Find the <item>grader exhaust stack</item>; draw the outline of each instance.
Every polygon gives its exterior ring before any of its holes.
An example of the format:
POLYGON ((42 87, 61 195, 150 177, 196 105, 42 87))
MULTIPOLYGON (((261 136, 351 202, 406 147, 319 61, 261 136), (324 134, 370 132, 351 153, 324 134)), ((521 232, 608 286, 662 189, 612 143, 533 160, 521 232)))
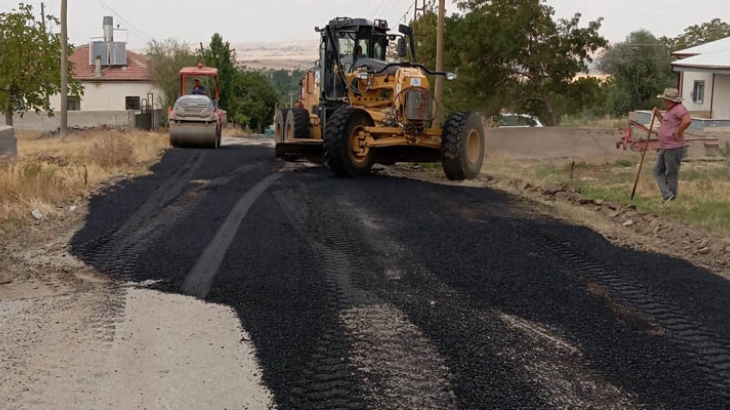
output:
POLYGON ((169 133, 170 143, 173 147, 188 148, 219 148, 221 140, 224 111, 218 107, 219 97, 219 86, 218 69, 209 67, 203 67, 202 63, 195 67, 186 67, 180 70, 179 74, 181 78, 181 95, 175 103, 174 107, 169 108, 169 133), (188 77, 197 79, 206 77, 213 78, 215 83, 214 98, 209 98, 208 91, 201 93, 194 90, 190 94, 186 93, 188 77))

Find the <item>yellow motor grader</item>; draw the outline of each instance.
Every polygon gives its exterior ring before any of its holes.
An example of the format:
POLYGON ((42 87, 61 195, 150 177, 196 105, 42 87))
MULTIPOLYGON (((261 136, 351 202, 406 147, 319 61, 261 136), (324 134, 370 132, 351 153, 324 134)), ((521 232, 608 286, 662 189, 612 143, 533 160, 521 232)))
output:
POLYGON ((453 73, 432 71, 417 62, 412 28, 400 24, 399 34, 390 33, 387 21, 340 17, 332 20, 322 29, 314 28, 321 35, 319 59, 301 81, 301 106, 277 111, 275 118, 276 156, 290 161, 301 157, 314 161, 324 161, 336 175, 355 177, 367 174, 375 163, 392 164, 398 162, 442 162, 446 176, 453 180, 472 179, 478 175, 482 166, 485 150, 484 126, 480 114, 460 111, 449 114, 443 125, 434 123, 434 104, 427 75, 443 76, 448 80, 457 79, 453 73), (393 41, 400 62, 387 62, 387 53, 393 41), (403 61, 407 56, 410 48, 410 61, 403 61))

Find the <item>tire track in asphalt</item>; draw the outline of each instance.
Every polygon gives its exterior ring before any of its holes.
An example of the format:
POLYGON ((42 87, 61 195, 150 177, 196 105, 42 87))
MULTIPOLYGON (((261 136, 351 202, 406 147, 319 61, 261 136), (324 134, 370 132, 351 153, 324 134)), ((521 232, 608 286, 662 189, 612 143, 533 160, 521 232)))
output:
MULTIPOLYGON (((730 341, 691 318, 684 309, 671 302, 668 297, 636 282, 626 279, 612 268, 595 260, 577 244, 562 238, 537 221, 528 221, 524 218, 506 218, 503 214, 495 213, 493 207, 488 205, 466 193, 470 203, 482 213, 503 219, 517 232, 541 249, 557 256, 565 267, 563 274, 585 284, 589 291, 607 301, 619 315, 637 316, 649 326, 651 332, 667 336, 676 342, 679 350, 691 360, 693 365, 704 373, 710 391, 717 392, 727 406, 730 395, 730 341), (605 293, 614 294, 619 304, 605 293)), ((453 206, 453 199, 447 200, 453 206)))
POLYGON ((333 222, 347 219, 333 212, 342 207, 330 198, 326 204, 315 200, 302 184, 295 182, 293 187, 278 189, 273 195, 294 228, 294 233, 313 250, 322 263, 329 291, 327 306, 339 319, 339 328, 328 327, 307 372, 313 380, 302 379, 297 392, 300 400, 314 407, 344 406, 348 408, 429 409, 444 409, 457 408, 449 384, 449 371, 443 359, 422 333, 396 308, 371 293, 358 288, 353 282, 353 276, 364 275, 369 268, 357 255, 360 247, 351 240, 342 224, 333 222), (362 388, 367 403, 358 400, 362 388), (348 371, 358 374, 357 378, 346 377, 348 371), (332 345, 339 338, 339 345, 332 345))
POLYGON ((165 213, 158 213, 166 205, 178 197, 187 183, 204 161, 204 152, 193 154, 166 179, 152 193, 132 215, 119 228, 109 227, 99 235, 73 247, 76 255, 101 271, 111 275, 115 284, 105 289, 95 314, 89 318, 85 325, 96 331, 97 337, 105 342, 108 348, 115 338, 116 328, 125 308, 125 289, 118 285, 130 281, 136 269, 137 254, 143 250, 149 239, 137 232, 150 225, 150 221, 165 213))
MULTIPOLYGON (((374 255, 381 255, 380 266, 409 266, 408 272, 396 272, 391 268, 383 272, 383 278, 399 290, 395 293, 417 294, 422 302, 426 301, 434 313, 455 310, 460 318, 468 322, 473 331, 483 334, 489 341, 489 346, 470 346, 475 350, 488 349, 503 359, 505 364, 522 373, 522 378, 533 382, 539 387, 538 394, 544 402, 556 407, 623 409, 637 407, 635 395, 612 384, 595 372, 585 360, 579 347, 563 339, 555 330, 528 320, 503 312, 496 308, 476 309, 470 305, 469 299, 438 279, 430 270, 420 263, 407 247, 390 237, 385 226, 393 226, 396 222, 385 217, 375 218, 363 211, 354 215, 370 233, 366 237, 374 255), (418 289, 404 288, 403 280, 407 277, 410 283, 419 283, 418 289)), ((484 391, 481 404, 495 405, 490 396, 495 393, 484 391)), ((471 386, 473 390, 487 390, 484 385, 471 386)), ((460 401, 460 405, 469 407, 476 404, 460 401)))
POLYGON ((711 384, 725 399, 730 399, 730 341, 724 339, 714 332, 693 320, 679 307, 652 291, 638 284, 629 282, 611 269, 595 261, 574 244, 559 238, 548 230, 539 231, 521 224, 515 224, 515 228, 521 231, 538 245, 563 257, 577 272, 582 278, 594 281, 617 296, 621 301, 647 315, 663 328, 667 330, 667 335, 678 342, 680 349, 695 361, 697 366, 705 373, 711 384))
POLYGON ((139 255, 147 250, 149 246, 165 235, 166 231, 185 218, 201 202, 200 191, 228 183, 233 177, 250 172, 256 165, 246 164, 221 177, 188 192, 189 195, 183 195, 183 191, 204 163, 206 151, 193 153, 161 183, 118 229, 112 230, 80 245, 78 254, 94 265, 101 271, 110 275, 115 284, 105 289, 105 300, 98 305, 100 307, 87 325, 97 330, 98 337, 110 345, 114 339, 116 327, 125 308, 126 294, 126 284, 132 282, 136 276, 140 276, 139 255))
POLYGON ((80 255, 96 259, 108 253, 122 240, 131 235, 134 229, 138 229, 141 224, 155 212, 180 195, 182 190, 202 164, 205 152, 199 152, 194 155, 190 155, 179 168, 175 169, 151 194, 134 213, 132 213, 120 227, 109 226, 105 231, 83 243, 76 244, 74 247, 80 255))
POLYGON ((275 173, 270 175, 246 192, 236 204, 218 231, 213 239, 205 249, 192 269, 188 274, 182 287, 183 292, 204 299, 210 291, 213 279, 231 243, 248 211, 254 203, 282 174, 275 173))

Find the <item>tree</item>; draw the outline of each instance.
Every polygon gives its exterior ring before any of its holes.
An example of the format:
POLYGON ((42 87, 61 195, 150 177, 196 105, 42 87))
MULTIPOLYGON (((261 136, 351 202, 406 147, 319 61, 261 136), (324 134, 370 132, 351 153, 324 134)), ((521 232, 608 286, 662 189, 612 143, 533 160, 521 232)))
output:
POLYGON ((592 62, 590 54, 607 45, 607 41, 598 33, 603 18, 588 23, 587 27, 579 28, 581 13, 575 13, 571 19, 552 19, 556 11, 541 0, 495 0, 493 1, 473 1, 472 4, 482 5, 480 10, 491 24, 497 24, 502 20, 501 29, 494 33, 495 51, 501 54, 504 63, 511 69, 514 80, 528 86, 528 90, 533 90, 525 97, 533 102, 539 102, 544 109, 548 125, 557 125, 558 114, 553 103, 553 94, 563 94, 565 89, 579 72, 587 72, 587 62, 592 62))
POLYGON ((693 25, 686 28, 682 34, 673 38, 663 37, 659 40, 672 51, 676 51, 692 47, 725 38, 730 37, 730 25, 718 18, 717 18, 699 25, 693 25))
MULTIPOLYGON (((20 3, 17 9, 7 12, 0 13, 0 85, 0 104, 3 108, 6 124, 13 125, 13 114, 18 113, 22 117, 25 112, 33 110, 38 113, 45 110, 51 117, 53 113, 48 96, 60 93, 61 71, 60 57, 62 52, 60 35, 47 33, 41 21, 37 21, 31 5, 20 3)), ((81 84, 71 76, 73 66, 69 61, 68 72, 69 95, 79 97, 84 93, 81 84)), ((50 15, 45 15, 47 22, 59 24, 58 19, 50 15)), ((70 56, 73 52, 73 47, 69 46, 67 51, 70 56)))
POLYGON ((152 78, 155 84, 162 92, 161 104, 171 106, 176 100, 180 92, 181 85, 179 75, 179 71, 184 67, 197 65, 198 59, 191 49, 189 45, 181 43, 174 39, 168 39, 161 42, 153 40, 149 43, 147 52, 149 60, 149 66, 152 78))
POLYGON ((229 119, 233 122, 242 126, 247 126, 259 132, 265 127, 271 124, 274 114, 275 105, 277 101, 277 95, 275 89, 264 74, 260 72, 237 71, 233 78, 231 86, 232 93, 231 106, 229 112, 229 119))
MULTIPOLYGON (((443 68, 458 74, 458 81, 444 81, 441 113, 446 114, 451 111, 465 109, 477 111, 499 112, 500 92, 508 73, 505 69, 500 56, 493 53, 494 45, 491 40, 495 27, 484 23, 486 18, 477 12, 469 12, 462 16, 454 15, 445 18, 443 68)), ((415 34, 425 34, 416 38, 416 52, 418 61, 435 70, 437 14, 433 5, 412 24, 415 34)), ((434 79, 429 77, 430 84, 434 84, 434 79)))
POLYGON ((639 30, 629 34, 624 42, 616 44, 606 49, 600 58, 599 69, 613 77, 613 86, 617 88, 612 91, 611 97, 614 104, 614 114, 623 115, 632 110, 652 108, 656 101, 656 95, 661 94, 665 87, 672 86, 677 80, 671 69, 671 61, 668 51, 659 39, 646 30, 639 30))
MULTIPOLYGON (((542 0, 465 0, 457 3, 463 15, 453 15, 445 19, 444 68, 458 73, 458 81, 445 83, 443 100, 446 110, 467 109, 482 111, 489 116, 498 113, 503 106, 524 109, 530 113, 540 115, 548 125, 556 125, 560 113, 570 105, 567 101, 556 108, 556 103, 574 84, 573 80, 578 73, 589 71, 586 64, 593 61, 590 55, 608 43, 599 33, 602 19, 590 22, 584 27, 580 27, 580 13, 569 19, 553 20, 554 10, 542 0)), ((431 9, 413 23, 415 33, 425 33, 425 37, 417 43, 418 59, 430 66, 435 64, 436 12, 431 9)))
POLYGON ((230 42, 224 43, 221 34, 215 33, 212 37, 210 45, 203 53, 203 61, 206 66, 219 68, 219 91, 220 95, 219 102, 219 106, 225 110, 229 110, 231 106, 232 85, 234 76, 236 72, 236 64, 235 55, 230 48, 230 42))

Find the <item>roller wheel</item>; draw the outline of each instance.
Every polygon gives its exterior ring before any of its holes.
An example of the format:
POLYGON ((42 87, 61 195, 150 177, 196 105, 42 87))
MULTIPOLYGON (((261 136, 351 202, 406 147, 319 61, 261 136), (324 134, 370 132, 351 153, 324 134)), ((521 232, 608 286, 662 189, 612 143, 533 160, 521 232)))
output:
POLYGON ((443 129, 441 151, 444 171, 448 179, 455 180, 473 179, 479 175, 483 163, 485 148, 485 141, 483 124, 479 114, 471 112, 454 112, 446 119, 443 129))
POLYGON ((338 176, 349 177, 363 176, 369 173, 374 161, 374 154, 371 149, 360 146, 364 141, 364 128, 375 125, 372 119, 366 111, 351 107, 344 107, 334 113, 326 127, 323 146, 327 166, 338 176))

